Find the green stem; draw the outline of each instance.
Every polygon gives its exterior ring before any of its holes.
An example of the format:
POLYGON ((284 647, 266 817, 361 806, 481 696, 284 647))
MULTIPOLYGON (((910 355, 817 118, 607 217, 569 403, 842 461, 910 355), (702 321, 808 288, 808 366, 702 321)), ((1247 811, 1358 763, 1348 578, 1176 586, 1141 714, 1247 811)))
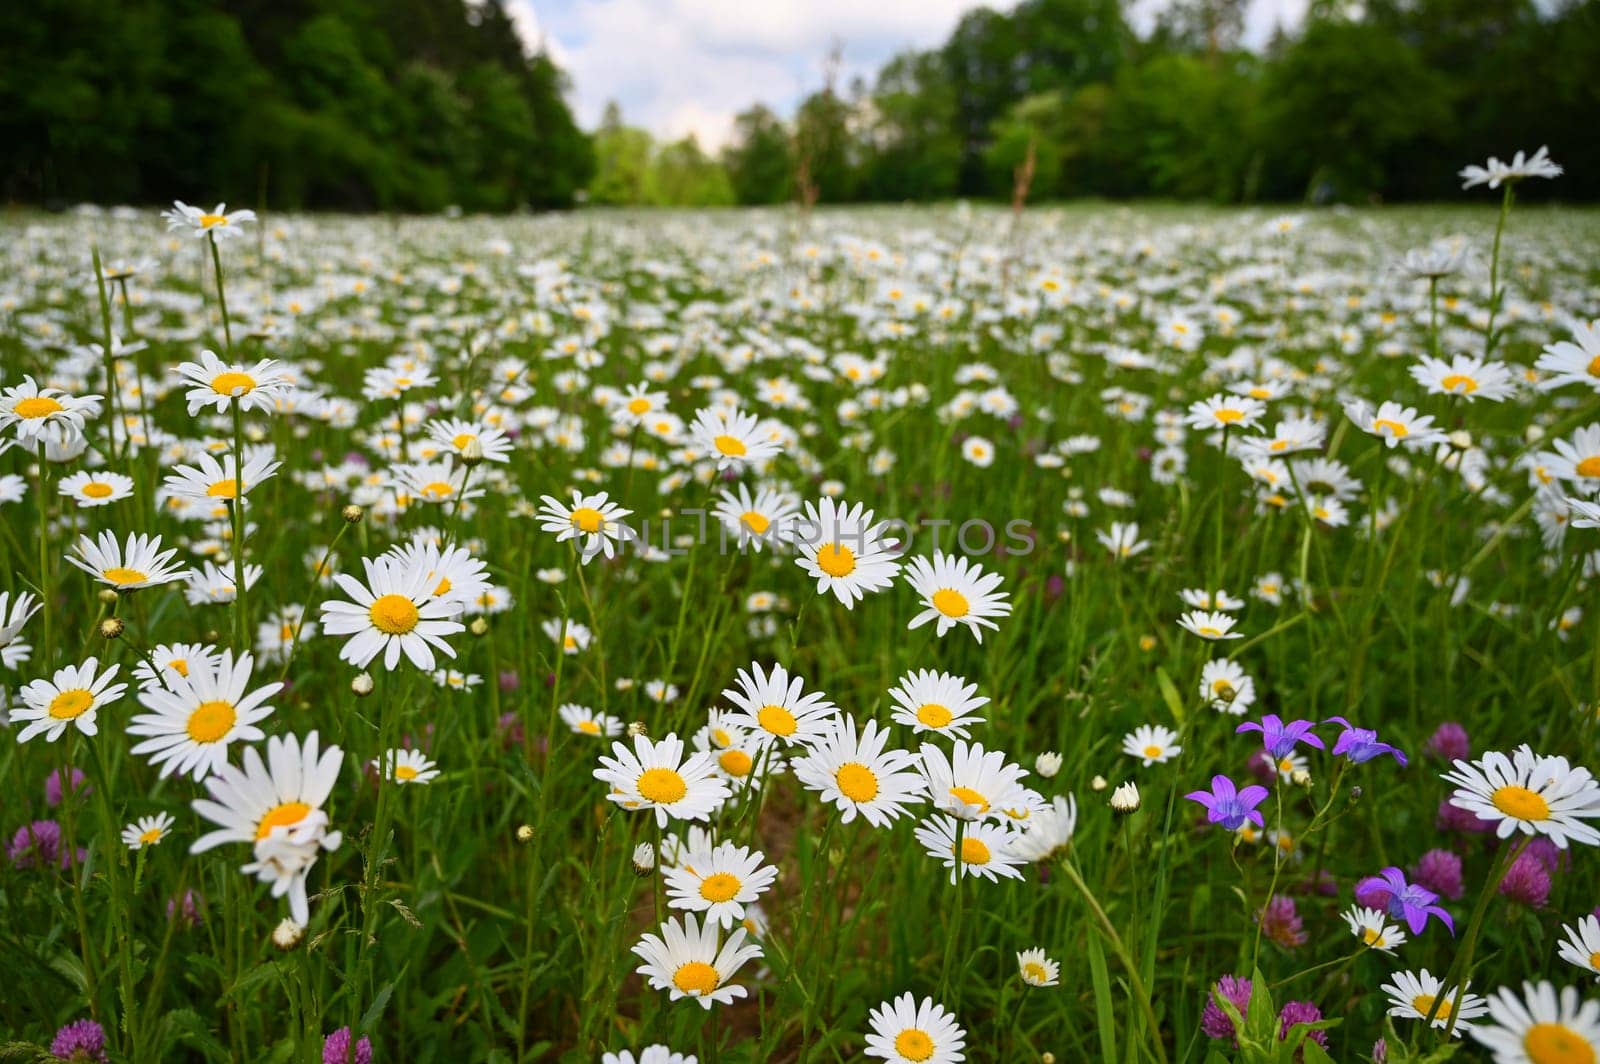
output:
POLYGON ((1080 892, 1116 955, 1126 970, 1130 988, 1144 1016, 1156 1055, 1161 1064, 1166 1064, 1167 1055, 1150 999, 1139 970, 1110 920, 1069 858, 1062 861, 1061 867, 1066 878, 1080 892))
POLYGON ((231 359, 232 354, 231 325, 225 297, 224 275, 219 250, 214 233, 207 235, 214 268, 214 277, 225 340, 226 352, 231 359))

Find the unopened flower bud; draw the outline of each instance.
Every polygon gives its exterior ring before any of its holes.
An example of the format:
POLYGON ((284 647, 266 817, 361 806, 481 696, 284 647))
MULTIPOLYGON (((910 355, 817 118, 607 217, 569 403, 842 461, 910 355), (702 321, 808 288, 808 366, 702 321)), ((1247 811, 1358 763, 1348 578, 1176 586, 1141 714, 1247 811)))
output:
POLYGON ((520 824, 515 831, 515 837, 517 842, 523 844, 531 842, 534 836, 534 830, 532 826, 528 824, 520 824))
POLYGON ((1056 1059, 1053 1053, 1046 1051, 1040 1056, 1041 1064, 1055 1064, 1056 1059))
POLYGON ((1111 808, 1116 812, 1125 814, 1131 813, 1139 808, 1140 802, 1139 790, 1134 782, 1130 781, 1120 785, 1114 790, 1110 799, 1111 808))
POLYGON ((291 918, 286 917, 274 928, 271 938, 274 946, 280 950, 287 952, 295 949, 302 940, 305 929, 291 918))
POLYGON ((472 635, 481 637, 487 633, 489 628, 488 621, 482 616, 474 619, 469 628, 472 635))
POLYGON ((1448 437, 1451 446, 1459 450, 1465 450, 1471 448, 1473 443, 1473 439, 1470 433, 1464 430, 1457 430, 1450 433, 1448 437))
POLYGON ((121 636, 126 628, 121 618, 111 617, 103 620, 99 626, 99 633, 102 638, 109 640, 115 639, 121 636))
POLYGON ((1296 786, 1304 788, 1309 788, 1312 781, 1311 773, 1305 769, 1295 769, 1291 775, 1291 782, 1296 786))
POLYGON ((98 594, 98 598, 101 603, 108 605, 116 603, 119 597, 118 593, 112 588, 104 588, 99 590, 98 594))
POLYGON ((648 731, 644 722, 640 721, 634 721, 629 724, 627 728, 627 733, 630 738, 648 735, 648 731))
POLYGON ((484 459, 484 453, 481 441, 474 435, 461 449, 459 455, 460 462, 468 468, 473 468, 482 463, 484 459))
POLYGON ((353 678, 350 685, 352 692, 358 696, 363 697, 371 694, 375 686, 374 681, 370 673, 364 671, 353 678))
POLYGON ((221 637, 217 630, 213 629, 207 631, 203 637, 203 642, 215 644, 219 642, 221 637))
POLYGON ((1092 778, 1090 785, 1092 790, 1096 792, 1103 792, 1106 788, 1108 784, 1106 780, 1103 776, 1097 775, 1092 778))
POLYGON ((352 525, 360 522, 363 517, 363 511, 361 507, 351 504, 344 507, 341 511, 341 516, 344 521, 352 525))
POLYGON ((1035 761, 1036 772, 1042 777, 1047 779, 1055 777, 1062 766, 1063 759, 1061 754, 1049 751, 1038 754, 1035 761))
POLYGON ((655 868, 656 858, 655 851, 650 843, 642 843, 634 848, 632 859, 634 869, 637 875, 642 876, 649 875, 655 868))

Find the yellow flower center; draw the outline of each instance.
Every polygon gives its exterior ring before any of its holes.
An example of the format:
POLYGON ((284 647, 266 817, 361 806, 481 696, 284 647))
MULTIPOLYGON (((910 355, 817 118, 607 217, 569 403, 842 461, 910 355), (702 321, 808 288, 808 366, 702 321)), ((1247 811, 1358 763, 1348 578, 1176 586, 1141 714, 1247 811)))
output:
POLYGON ((269 810, 258 823, 256 834, 257 841, 266 838, 274 828, 284 826, 291 826, 298 823, 311 812, 311 807, 307 804, 296 800, 275 806, 269 810))
POLYGON ((713 903, 720 903, 732 900, 739 892, 741 884, 738 878, 728 873, 717 873, 703 879, 700 886, 700 893, 702 898, 713 903))
POLYGON ((1461 374, 1451 374, 1443 378, 1440 383, 1444 390, 1454 393, 1470 394, 1478 390, 1479 386, 1478 382, 1470 376, 1461 374))
POLYGON ((716 436, 713 442, 717 450, 724 456, 737 457, 744 457, 747 453, 747 447, 741 440, 730 435, 723 434, 716 436))
POLYGON ((916 715, 919 722, 928 728, 939 729, 946 727, 953 720, 953 715, 947 707, 937 703, 928 703, 921 706, 917 711, 916 715))
POLYGON ((770 704, 762 707, 757 715, 758 722, 763 729, 773 734, 784 737, 792 735, 797 729, 797 721, 793 714, 784 707, 770 704))
POLYGON ((949 789, 949 793, 965 805, 977 808, 979 812, 988 812, 989 804, 986 798, 980 793, 970 788, 963 786, 956 786, 949 789))
POLYGON ((1380 948, 1385 945, 1385 941, 1378 929, 1369 927, 1363 929, 1362 938, 1365 944, 1372 947, 1380 948))
POLYGON ((149 576, 143 571, 122 567, 111 567, 101 573, 102 578, 112 583, 125 586, 145 582, 149 576))
POLYGON ((840 792, 852 801, 859 803, 871 802, 877 795, 880 788, 875 774, 866 766, 857 762, 846 762, 836 771, 835 780, 840 792))
POLYGON ((914 1028, 908 1028, 897 1035, 894 1041, 894 1048, 899 1055, 909 1060, 920 1062, 931 1058, 935 1048, 930 1037, 924 1031, 914 1028))
POLYGON ((594 735, 599 735, 601 732, 601 727, 596 721, 584 719, 578 722, 576 726, 577 730, 585 734, 594 735))
POLYGON ((181 676, 186 677, 190 674, 187 659, 175 658, 167 663, 167 667, 177 672, 181 676))
POLYGON ((457 450, 464 450, 469 443, 477 439, 476 435, 471 433, 460 433, 452 438, 452 446, 457 450))
POLYGON ((991 858, 990 848, 980 839, 969 835, 963 838, 960 847, 960 859, 963 864, 980 865, 987 864, 991 858))
POLYGON ((1148 745, 1143 748, 1143 753, 1146 758, 1153 759, 1157 759, 1162 755, 1163 751, 1162 747, 1155 745, 1148 745))
POLYGON ((649 400, 641 396, 633 399, 626 405, 629 412, 637 416, 643 415, 651 410, 651 404, 649 400))
POLYGON ((378 598, 369 609, 369 617, 375 627, 389 635, 403 635, 415 629, 419 621, 419 612, 415 604, 407 597, 397 594, 387 594, 378 598))
POLYGON ((64 406, 54 398, 43 396, 35 396, 22 399, 14 405, 13 412, 22 419, 31 420, 41 419, 64 410, 64 406))
POLYGON ((143 832, 139 835, 138 840, 141 845, 150 845, 161 841, 162 833, 160 828, 152 828, 143 832))
POLYGON ((961 618, 969 613, 969 601, 961 592, 950 589, 941 589, 933 593, 931 599, 932 605, 943 615, 950 618, 961 618))
POLYGON ((1048 971, 1039 963, 1030 961, 1023 965, 1022 971, 1024 978, 1030 982, 1039 983, 1048 981, 1048 971))
POLYGON ((204 701, 191 713, 186 726, 187 733, 192 740, 198 743, 213 743, 222 739, 235 724, 237 716, 233 703, 223 700, 204 701))
POLYGON ((1576 464, 1575 470, 1581 477, 1594 478, 1600 477, 1600 456, 1591 456, 1583 459, 1576 464))
POLYGON ((1587 365, 1587 373, 1591 376, 1600 377, 1600 355, 1596 355, 1587 365))
POLYGON ((446 482, 440 481, 433 481, 421 488, 421 493, 428 497, 437 499, 449 497, 453 492, 453 486, 446 482))
POLYGON ((696 995, 706 995, 715 990, 719 983, 719 977, 715 968, 709 964, 698 961, 691 961, 679 967, 673 977, 674 985, 685 994, 696 995))
POLYGON ((399 764, 394 769, 393 775, 397 781, 408 782, 416 779, 419 774, 418 769, 409 764, 399 764))
POLYGON ((433 593, 436 597, 445 595, 449 593, 453 586, 448 577, 440 579, 442 580, 436 587, 433 593))
POLYGON ((1214 418, 1225 425, 1230 425, 1242 421, 1244 417, 1244 413, 1238 409, 1232 408, 1221 408, 1213 412, 1214 418))
POLYGON ((252 377, 242 372, 228 371, 220 374, 213 378, 211 386, 215 393, 225 396, 244 395, 254 390, 256 383, 252 377))
MULTIPOLYGON (((1429 994, 1420 994, 1413 998, 1412 1002, 1413 1006, 1421 1016, 1426 1017, 1434 1007, 1435 1001, 1435 995, 1429 994)), ((1452 1012, 1452 1000, 1448 996, 1439 1003, 1435 1020, 1448 1020, 1452 1012)))
POLYGON ((676 770, 664 768, 652 768, 644 771, 639 778, 637 789, 641 797, 655 804, 673 804, 683 799, 687 793, 687 783, 676 770))
POLYGON ((217 481, 209 486, 206 491, 206 496, 216 498, 233 499, 237 497, 238 483, 236 479, 229 478, 217 481))
POLYGON ((229 224, 228 219, 225 215, 217 214, 201 214, 199 220, 202 229, 209 229, 218 226, 225 226, 229 224))
POLYGON ((1550 808, 1546 800, 1538 794, 1526 788, 1516 785, 1507 785, 1497 789, 1491 797, 1492 804, 1501 812, 1512 818, 1527 821, 1540 821, 1550 818, 1550 808))
POLYGON ((847 576, 855 570, 856 566, 855 554, 848 548, 836 542, 822 547, 818 550, 816 558, 817 565, 830 577, 839 578, 847 576))
POLYGON ((94 701, 94 696, 89 690, 80 688, 61 691, 51 701, 48 708, 49 715, 56 720, 71 720, 89 710, 94 701))
POLYGON ((97 499, 106 498, 113 494, 114 488, 109 484, 102 482, 89 482, 82 486, 81 491, 84 496, 97 499))
POLYGON ((1597 1055, 1588 1039, 1563 1024, 1544 1022, 1532 1025, 1523 1036, 1523 1048, 1532 1064, 1594 1064, 1597 1055))
POLYGON ((753 766, 752 758, 742 750, 732 749, 721 753, 718 758, 718 762, 721 768, 731 776, 743 777, 749 774, 753 766))
POLYGON ((1410 433, 1407 426, 1400 422, 1388 419, 1376 419, 1373 424, 1374 428, 1383 431, 1396 438, 1404 438, 1410 433))
POLYGON ((742 523, 758 536, 765 533, 770 525, 769 519, 762 514, 753 510, 744 512, 740 518, 742 523))
POLYGON ((603 521, 603 516, 599 511, 591 507, 581 507, 574 510, 570 516, 570 522, 583 532, 592 534, 600 531, 603 521))

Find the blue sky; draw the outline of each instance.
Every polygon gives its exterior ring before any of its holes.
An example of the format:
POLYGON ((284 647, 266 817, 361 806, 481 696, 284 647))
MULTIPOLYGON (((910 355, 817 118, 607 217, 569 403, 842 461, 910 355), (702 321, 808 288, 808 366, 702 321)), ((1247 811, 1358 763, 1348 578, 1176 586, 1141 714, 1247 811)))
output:
MULTIPOLYGON (((758 100, 788 116, 803 97, 821 85, 824 60, 835 37, 843 42, 843 83, 858 74, 870 77, 884 61, 905 48, 929 48, 943 41, 964 12, 980 5, 970 0, 507 0, 525 39, 544 42, 573 79, 572 103, 586 128, 596 124, 607 101, 616 99, 629 123, 645 127, 658 136, 676 138, 692 131, 706 148, 716 148, 726 140, 733 116, 758 100)), ((1279 21, 1292 26, 1304 11, 1306 0, 1251 0, 1246 38, 1253 45, 1266 40, 1279 21)), ((1132 11, 1135 24, 1148 23, 1163 0, 1139 0, 1132 11)))

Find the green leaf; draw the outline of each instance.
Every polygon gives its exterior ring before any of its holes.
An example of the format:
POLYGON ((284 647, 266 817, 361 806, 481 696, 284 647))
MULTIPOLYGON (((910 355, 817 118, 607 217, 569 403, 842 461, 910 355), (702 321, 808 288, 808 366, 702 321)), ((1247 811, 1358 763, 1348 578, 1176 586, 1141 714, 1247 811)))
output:
POLYGON ((1116 1032, 1111 989, 1106 962, 1101 946, 1094 934, 1088 936, 1087 949, 1095 1002, 1096 1024, 1099 1035, 1102 1057, 1105 1064, 1113 1064, 1116 1060, 1116 1032))
POLYGON ((1333 1064, 1332 1058, 1328 1054, 1319 1044, 1306 1038, 1302 1046, 1304 1064, 1333 1064))
POLYGON ((1246 1011, 1240 1040, 1242 1044, 1247 1040, 1258 1045, 1269 1046, 1277 1042, 1279 1021, 1269 988, 1260 971, 1257 967, 1252 973, 1252 993, 1246 1011))
POLYGON ((1163 667, 1158 666, 1156 673, 1157 681, 1160 688, 1163 700, 1168 708, 1177 724, 1182 725, 1184 716, 1183 702, 1174 683, 1163 667))
POLYGON ((404 978, 409 967, 409 961, 401 969, 395 980, 391 981, 381 988, 368 1008, 359 1021, 358 1032, 368 1034, 373 1033, 373 1026, 381 1016, 389 1001, 398 982, 404 978))

